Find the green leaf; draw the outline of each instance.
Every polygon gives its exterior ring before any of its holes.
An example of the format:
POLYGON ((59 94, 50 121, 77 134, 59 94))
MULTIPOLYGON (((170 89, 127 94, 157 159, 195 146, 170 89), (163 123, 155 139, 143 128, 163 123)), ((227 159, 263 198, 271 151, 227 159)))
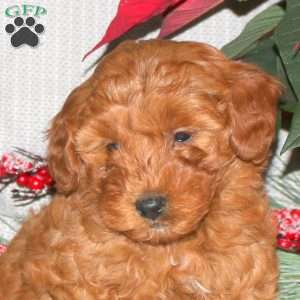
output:
POLYGON ((282 103, 280 106, 281 109, 287 112, 294 113, 295 113, 298 108, 299 104, 300 103, 294 102, 289 102, 287 103, 282 103))
POLYGON ((285 69, 289 80, 295 93, 299 100, 300 94, 300 53, 295 53, 293 48, 299 39, 300 35, 300 0, 287 0, 287 11, 285 16, 276 29, 274 35, 276 44, 279 50, 280 55, 284 64, 285 69))
POLYGON ((294 103, 294 107, 293 108, 294 112, 289 133, 284 145, 281 151, 281 155, 282 154, 288 150, 290 150, 300 146, 300 103, 298 102, 299 103, 294 103))
POLYGON ((297 97, 289 79, 284 65, 281 57, 278 54, 277 58, 276 63, 277 61, 277 70, 278 76, 281 82, 283 83, 284 87, 284 93, 280 99, 288 102, 296 102, 300 100, 297 97))
POLYGON ((276 136, 277 136, 282 127, 282 113, 279 109, 276 116, 276 126, 275 128, 276 132, 276 136))
POLYGON ((248 54, 248 53, 253 51, 257 46, 259 42, 260 41, 256 41, 249 46, 244 49, 239 53, 238 57, 241 58, 248 54))
POLYGON ((242 32, 238 37, 228 44, 223 47, 223 51, 229 58, 239 57, 240 53, 252 45, 253 43, 261 38, 268 33, 274 30, 279 23, 282 19, 285 13, 284 9, 278 5, 274 5, 259 14, 255 17, 247 24, 242 32))
POLYGON ((274 41, 270 38, 268 38, 257 42, 257 46, 242 57, 243 61, 249 62, 257 65, 269 73, 276 76, 277 74, 277 50, 276 52, 274 41))

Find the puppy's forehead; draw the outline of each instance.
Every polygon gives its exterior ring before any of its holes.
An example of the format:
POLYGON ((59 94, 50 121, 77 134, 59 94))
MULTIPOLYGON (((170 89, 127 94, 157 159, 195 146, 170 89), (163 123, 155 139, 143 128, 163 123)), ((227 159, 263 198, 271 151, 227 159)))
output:
POLYGON ((226 72, 227 66, 229 61, 216 49, 204 44, 195 43, 154 40, 150 41, 137 43, 129 42, 122 44, 106 57, 103 60, 95 71, 96 88, 100 94, 104 94, 110 100, 120 104, 126 104, 127 102, 140 101, 146 97, 137 97, 140 95, 147 95, 153 93, 180 96, 187 96, 192 93, 219 94, 227 85, 226 72))
POLYGON ((206 45, 191 43, 180 43, 164 41, 151 41, 138 43, 129 42, 120 46, 104 59, 95 72, 96 83, 95 87, 97 97, 105 112, 102 116, 109 122, 124 122, 123 126, 140 127, 153 127, 157 124, 166 130, 180 127, 191 126, 199 121, 199 115, 211 115, 212 119, 215 113, 216 99, 221 98, 227 84, 226 78, 223 66, 227 61, 219 51, 206 45))
POLYGON ((217 104, 214 99, 210 99, 204 96, 200 99, 187 99, 179 97, 165 97, 162 95, 154 95, 152 94, 145 97, 139 102, 134 103, 132 102, 128 105, 110 104, 105 111, 98 116, 94 125, 101 130, 102 134, 110 133, 114 137, 119 134, 133 133, 137 133, 149 136, 155 134, 162 135, 160 134, 170 133, 183 128, 193 130, 197 128, 212 130, 222 129, 226 118, 216 109, 217 104))

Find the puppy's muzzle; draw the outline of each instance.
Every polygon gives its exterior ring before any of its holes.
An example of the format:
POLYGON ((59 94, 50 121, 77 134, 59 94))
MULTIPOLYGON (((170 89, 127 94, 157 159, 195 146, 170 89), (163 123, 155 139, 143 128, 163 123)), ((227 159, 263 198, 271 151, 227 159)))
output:
POLYGON ((159 195, 147 195, 140 198, 136 201, 136 208, 140 215, 145 218, 153 220, 157 219, 157 218, 163 214, 166 208, 167 203, 167 199, 163 196, 159 195))

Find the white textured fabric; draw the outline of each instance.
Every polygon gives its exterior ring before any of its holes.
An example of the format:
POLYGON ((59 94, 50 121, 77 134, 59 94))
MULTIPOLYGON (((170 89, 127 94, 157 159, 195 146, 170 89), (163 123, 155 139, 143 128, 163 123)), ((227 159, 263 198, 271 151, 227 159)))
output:
MULTIPOLYGON (((104 51, 105 47, 91 55, 85 62, 81 62, 83 56, 100 38, 116 12, 118 0, 53 0, 49 1, 41 0, 31 0, 30 5, 39 5, 47 9, 47 15, 36 18, 36 22, 45 25, 45 30, 40 36, 40 44, 35 48, 25 45, 14 49, 10 43, 10 36, 4 29, 7 24, 13 23, 13 18, 5 17, 5 9, 13 5, 24 3, 20 1, 0 0, 0 7, 1 16, 0 21, 0 146, 0 154, 17 146, 38 154, 43 154, 45 150, 45 131, 49 124, 50 119, 58 112, 69 92, 90 74, 91 67, 104 51)), ((259 12, 277 1, 273 0, 261 1, 249 0, 249 2, 237 4, 234 8, 223 5, 208 14, 205 18, 175 36, 175 40, 194 40, 206 42, 218 47, 222 46, 239 34, 247 21, 259 12), (253 3, 261 3, 252 9, 240 14, 234 13, 244 7, 248 7, 253 3)), ((5 214, 9 216, 23 215, 27 209, 14 208, 8 193, 1 193, 0 198, 0 214, 5 214)), ((155 37, 157 33, 157 20, 134 31, 129 37, 136 36, 143 38, 144 30, 149 31, 146 37, 155 37)), ((8 239, 13 232, 7 227, 0 230, 8 239)))

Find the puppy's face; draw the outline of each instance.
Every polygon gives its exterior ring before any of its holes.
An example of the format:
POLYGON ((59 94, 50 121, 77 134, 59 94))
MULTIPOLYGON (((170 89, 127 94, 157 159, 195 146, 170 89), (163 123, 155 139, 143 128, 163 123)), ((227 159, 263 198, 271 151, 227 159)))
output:
POLYGON ((136 240, 166 241, 173 240, 194 230, 208 210, 211 199, 215 191, 216 172, 230 156, 224 130, 224 119, 211 102, 205 95, 199 95, 198 99, 170 95, 161 93, 152 94, 141 96, 126 105, 109 104, 102 113, 92 117, 80 130, 77 137, 77 145, 85 164, 96 171, 100 170, 99 175, 93 183, 102 187, 99 196, 99 212, 108 227, 126 234, 136 240))
MULTIPOLYGON (((234 94, 229 69, 239 71, 247 66, 239 67, 226 60, 218 51, 205 45, 153 41, 142 44, 128 43, 121 46, 102 62, 87 86, 83 87, 87 92, 85 97, 78 90, 56 119, 50 137, 49 163, 55 177, 58 168, 66 167, 64 171, 78 168, 76 172, 69 175, 77 184, 77 188, 94 191, 98 205, 98 213, 108 228, 126 235, 133 240, 154 243, 167 243, 181 238, 195 231, 209 211, 210 205, 216 195, 220 179, 225 170, 236 157, 253 163, 263 161, 267 152, 266 146, 258 154, 252 148, 243 156, 237 151, 243 151, 240 146, 241 132, 235 133, 236 119, 233 115, 236 110, 233 97, 239 97, 234 94), (52 148, 63 143, 62 138, 57 142, 54 141, 62 127, 71 135, 71 140, 64 144, 63 162, 56 162, 57 153, 53 153, 52 148), (60 122, 65 126, 55 126, 60 122)), ((275 104, 266 104, 270 119, 263 134, 272 137, 275 104)), ((278 84, 263 73, 261 81, 270 80, 273 102, 279 92, 278 84)), ((252 113, 262 114, 263 109, 253 107, 252 113)), ((249 87, 243 98, 249 99, 249 87)), ((248 72, 261 72, 250 68, 248 72)), ((238 87, 236 93, 243 94, 244 88, 241 93, 238 87)), ((243 100, 239 100, 239 107, 243 105, 243 100)), ((59 187, 59 174, 56 178, 59 187)), ((243 143, 245 149, 248 143, 243 143)))

